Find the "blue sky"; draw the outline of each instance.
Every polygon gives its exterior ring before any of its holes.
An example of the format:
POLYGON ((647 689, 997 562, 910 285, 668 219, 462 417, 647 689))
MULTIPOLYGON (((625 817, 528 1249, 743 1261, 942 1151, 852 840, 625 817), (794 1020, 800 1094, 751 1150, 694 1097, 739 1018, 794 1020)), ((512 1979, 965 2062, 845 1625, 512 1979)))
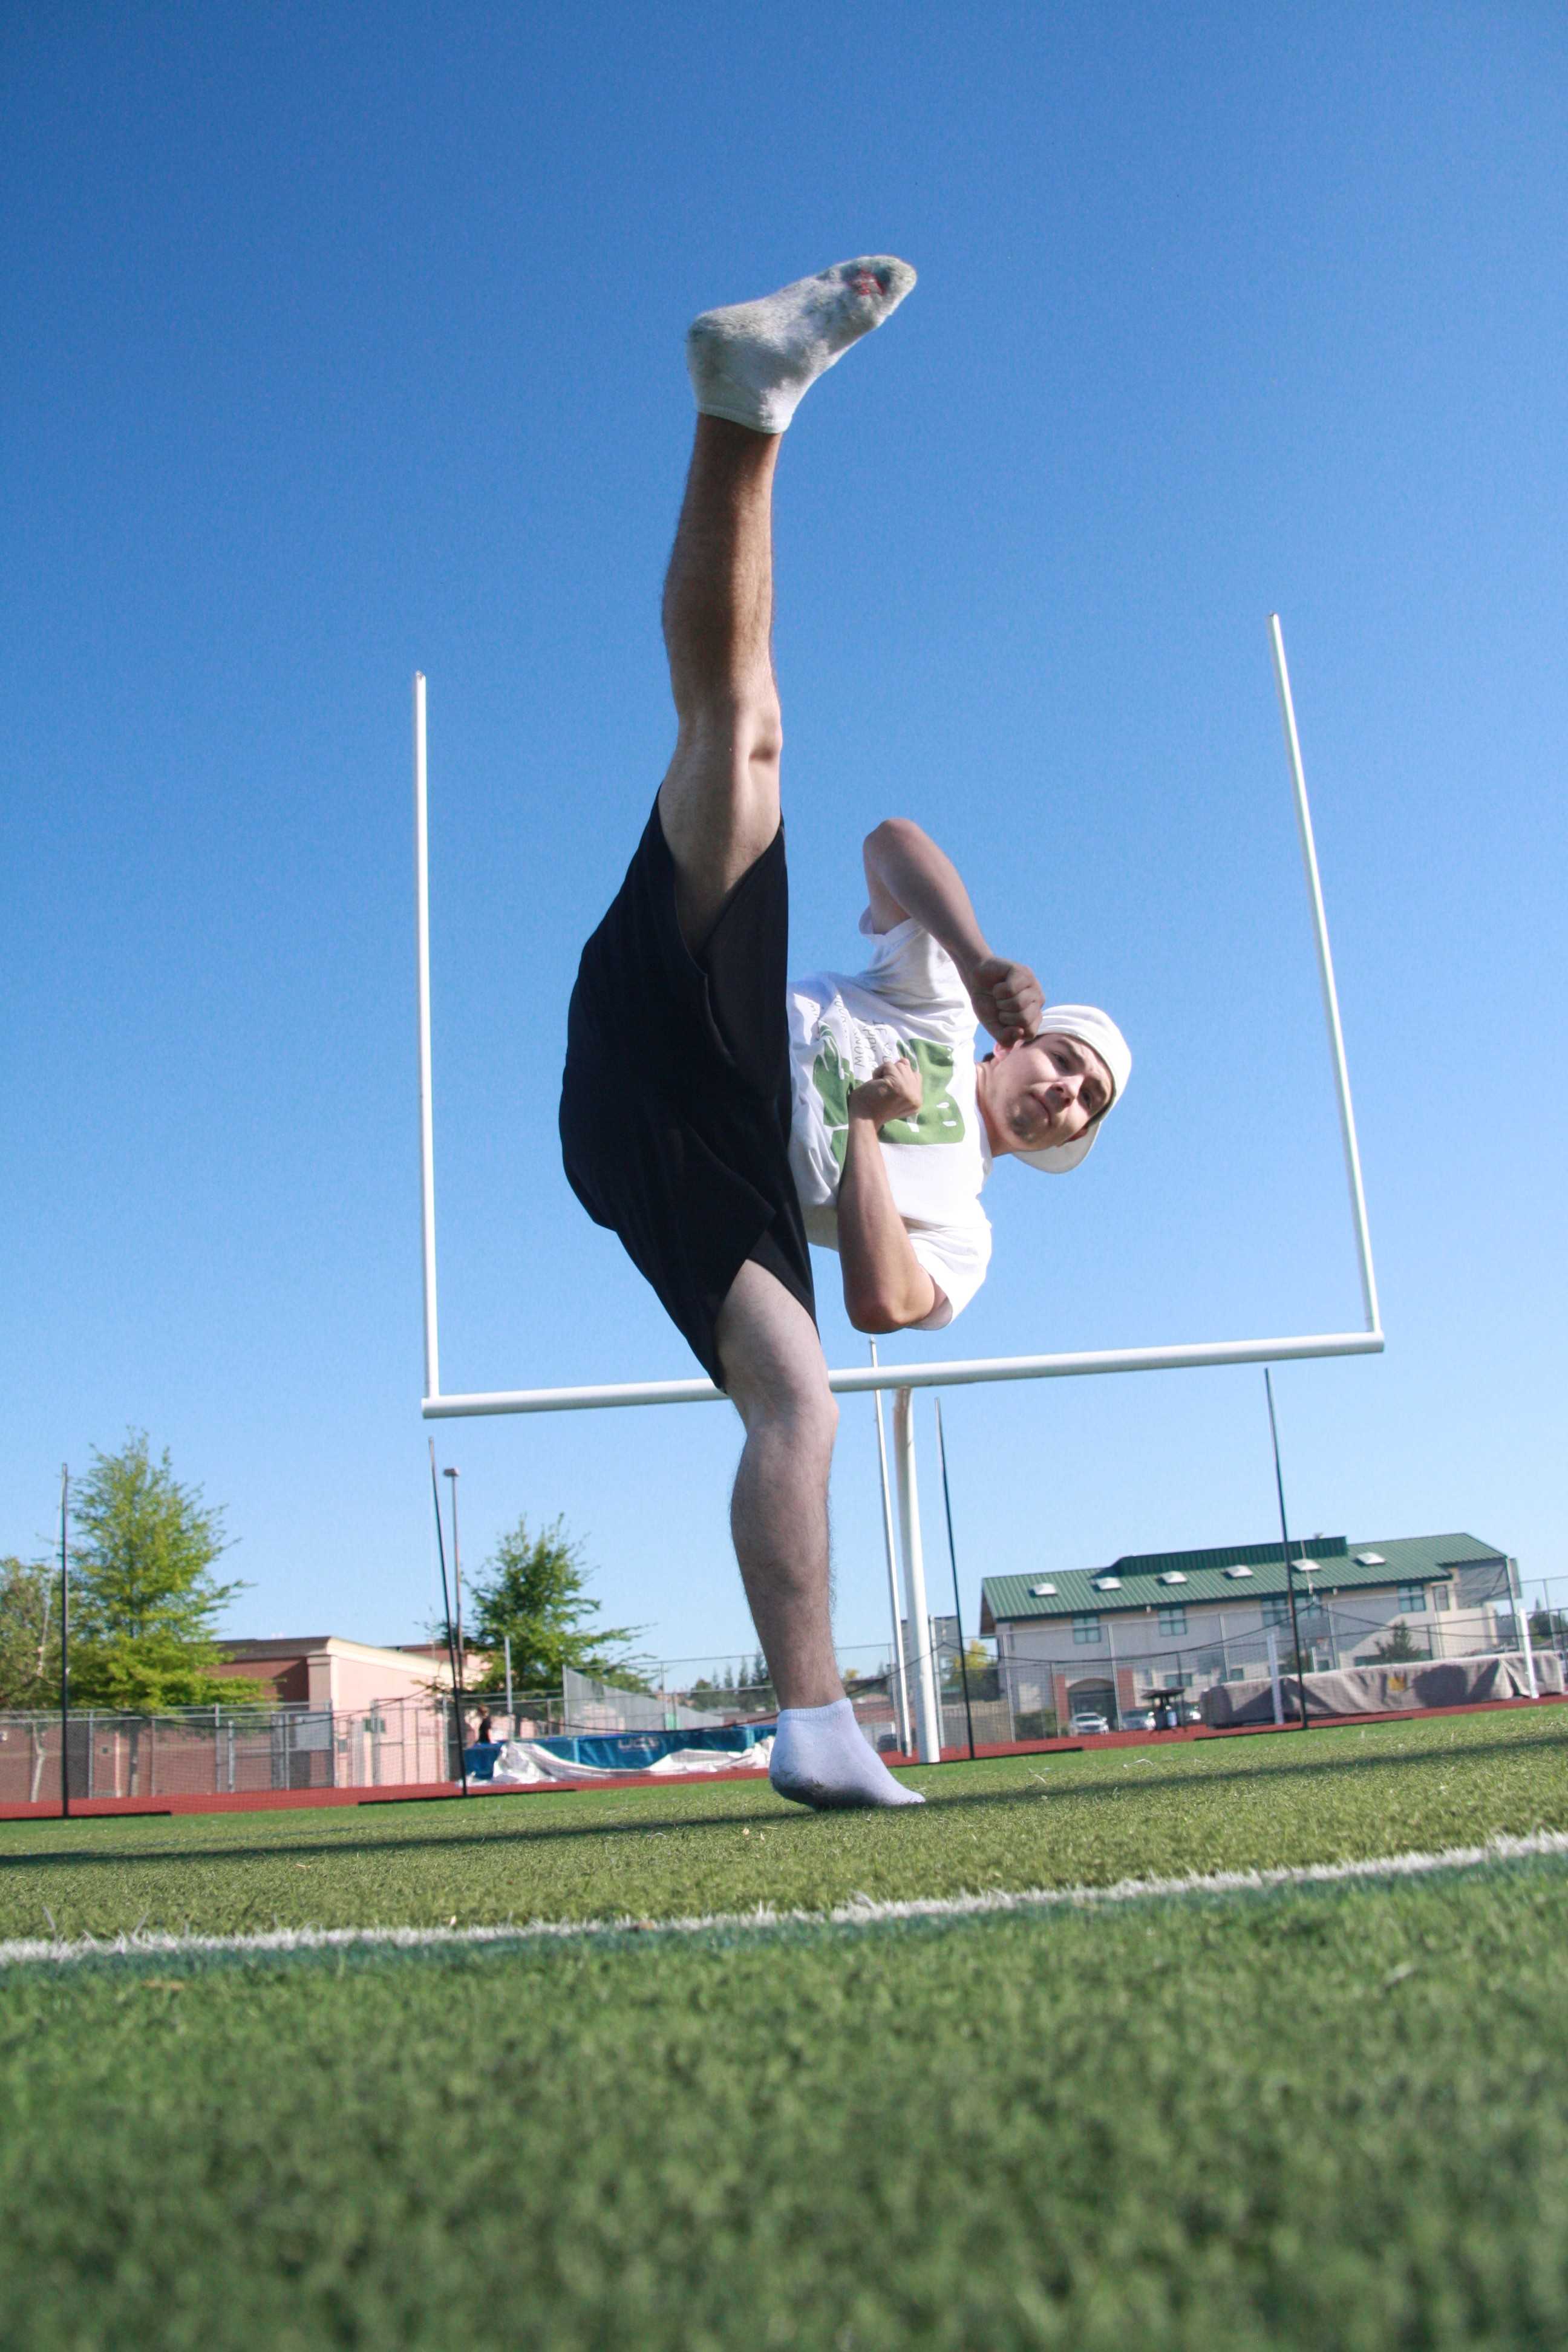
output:
MULTIPOLYGON (((994 945, 1035 961, 1049 993, 1108 1003, 1133 1041, 1137 1073, 1095 1160, 1069 1182, 999 1171, 993 1280, 953 1333, 889 1352, 992 1354, 1347 1328, 1359 1310, 1330 1082, 1267 655, 1265 614, 1283 614, 1333 931, 1390 1348, 1383 1360, 1287 1368, 1277 1381, 1295 1525, 1362 1538, 1464 1527, 1519 1554, 1527 1577, 1568 1574, 1563 1520, 1564 500, 1568 28, 1550 7, 1025 8, 217 5, 10 12, 1 166, 17 332, 3 399, 12 599, 3 649, 10 809, 5 896, 7 1261, 0 1549, 36 1548, 58 1473, 140 1425, 230 1517, 235 1631, 411 1638, 434 1606, 420 1355, 413 1038, 408 677, 429 674, 443 1375, 454 1389, 684 1374, 694 1368, 637 1279, 571 1201, 553 1145, 563 1013, 578 948, 619 880, 672 738, 656 607, 690 425, 680 338, 688 317, 861 250, 903 253, 922 280, 898 317, 805 404, 780 470, 778 623, 797 962, 854 962, 860 835, 883 814, 915 815, 955 855, 994 945)), ((968 1613, 980 1574, 1270 1535, 1274 1508, 1260 1373, 1241 1370, 953 1391, 945 1411, 968 1613)), ((449 1427, 470 1563, 521 1510, 581 1536, 607 1612, 667 1657, 740 1652, 751 1639, 724 1535, 733 1419, 712 1408, 449 1427)), ((834 1488, 842 1640, 875 1643, 886 1624, 868 1404, 848 1407, 834 1488)), ((823 1260, 824 1333, 833 1361, 861 1360, 823 1260)))

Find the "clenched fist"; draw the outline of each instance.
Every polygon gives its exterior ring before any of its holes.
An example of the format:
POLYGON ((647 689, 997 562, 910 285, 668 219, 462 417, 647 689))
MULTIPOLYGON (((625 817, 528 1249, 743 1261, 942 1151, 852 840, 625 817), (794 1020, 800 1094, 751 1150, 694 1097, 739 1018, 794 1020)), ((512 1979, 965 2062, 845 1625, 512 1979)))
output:
POLYGON ((922 1083, 913 1066, 905 1059, 879 1063, 870 1079, 856 1087, 847 1097, 847 1108, 850 1118, 869 1118, 879 1130, 888 1122, 900 1118, 912 1118, 918 1115, 923 1099, 922 1083))
POLYGON ((1026 965, 1003 957, 988 957, 973 967, 966 977, 966 985, 978 1022, 995 1041, 1007 1045, 1021 1043, 1034 1036, 1043 1004, 1043 992, 1033 971, 1026 965))

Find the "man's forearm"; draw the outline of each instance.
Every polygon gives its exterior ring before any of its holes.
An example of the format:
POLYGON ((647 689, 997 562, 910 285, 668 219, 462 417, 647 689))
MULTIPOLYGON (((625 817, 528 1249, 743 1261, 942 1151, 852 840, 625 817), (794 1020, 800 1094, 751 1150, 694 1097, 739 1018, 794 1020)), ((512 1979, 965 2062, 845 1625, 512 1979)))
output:
POLYGON ((937 1304, 937 1286, 916 1256, 893 1200, 874 1119, 851 1115, 837 1206, 837 1236, 846 1307, 854 1327, 868 1332, 887 1332, 924 1321, 937 1304))
POLYGON ((881 823, 866 840, 864 855, 868 884, 872 892, 874 916, 883 911, 897 920, 910 915, 937 940, 965 974, 991 954, 964 884, 948 856, 912 820, 895 818, 881 823))
POLYGON ((1037 976, 1026 965, 993 953, 983 933, 963 884, 952 862, 911 819, 886 819, 866 838, 863 853, 874 927, 884 932, 910 916, 940 943, 955 963, 979 1022, 997 1042, 1012 1045, 1034 1035, 1044 998, 1037 976))

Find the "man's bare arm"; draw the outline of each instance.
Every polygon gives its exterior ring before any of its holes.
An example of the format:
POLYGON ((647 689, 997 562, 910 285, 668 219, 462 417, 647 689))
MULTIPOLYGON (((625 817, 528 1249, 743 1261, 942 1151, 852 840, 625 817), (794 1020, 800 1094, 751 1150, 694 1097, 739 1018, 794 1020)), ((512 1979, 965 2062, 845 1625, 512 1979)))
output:
POLYGON ((1032 1036, 1044 999, 1037 981, 1030 967, 994 953, 983 933, 964 884, 952 863, 923 830, 910 819, 886 819, 865 839, 863 852, 873 923, 883 931, 911 917, 937 940, 956 963, 980 1023, 997 1042, 1012 1044, 1032 1036))
POLYGON ((909 1062, 881 1064, 872 1078, 849 1095, 847 1148, 837 1205, 837 1236, 846 1308, 856 1329, 882 1334, 925 1321, 936 1308, 943 1295, 916 1256, 892 1197, 886 1164, 879 1147, 879 1129, 888 1120, 918 1113, 922 1095, 920 1078, 909 1062))

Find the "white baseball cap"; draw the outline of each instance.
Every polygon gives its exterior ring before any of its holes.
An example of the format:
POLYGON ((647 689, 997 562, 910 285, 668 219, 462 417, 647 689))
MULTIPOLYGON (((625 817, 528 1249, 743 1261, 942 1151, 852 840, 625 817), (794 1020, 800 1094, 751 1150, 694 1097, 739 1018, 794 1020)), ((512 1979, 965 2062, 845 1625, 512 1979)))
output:
POLYGON ((1065 1003, 1046 1007, 1037 1024, 1036 1035, 1050 1033, 1068 1035, 1091 1047, 1109 1069, 1112 1084, 1111 1101, 1082 1135, 1065 1144, 1011 1153, 1012 1158, 1025 1164, 1054 1173, 1067 1173, 1077 1168, 1092 1150, 1104 1118, 1123 1093, 1131 1067, 1131 1053, 1117 1024, 1102 1010, 1095 1006, 1065 1003))

